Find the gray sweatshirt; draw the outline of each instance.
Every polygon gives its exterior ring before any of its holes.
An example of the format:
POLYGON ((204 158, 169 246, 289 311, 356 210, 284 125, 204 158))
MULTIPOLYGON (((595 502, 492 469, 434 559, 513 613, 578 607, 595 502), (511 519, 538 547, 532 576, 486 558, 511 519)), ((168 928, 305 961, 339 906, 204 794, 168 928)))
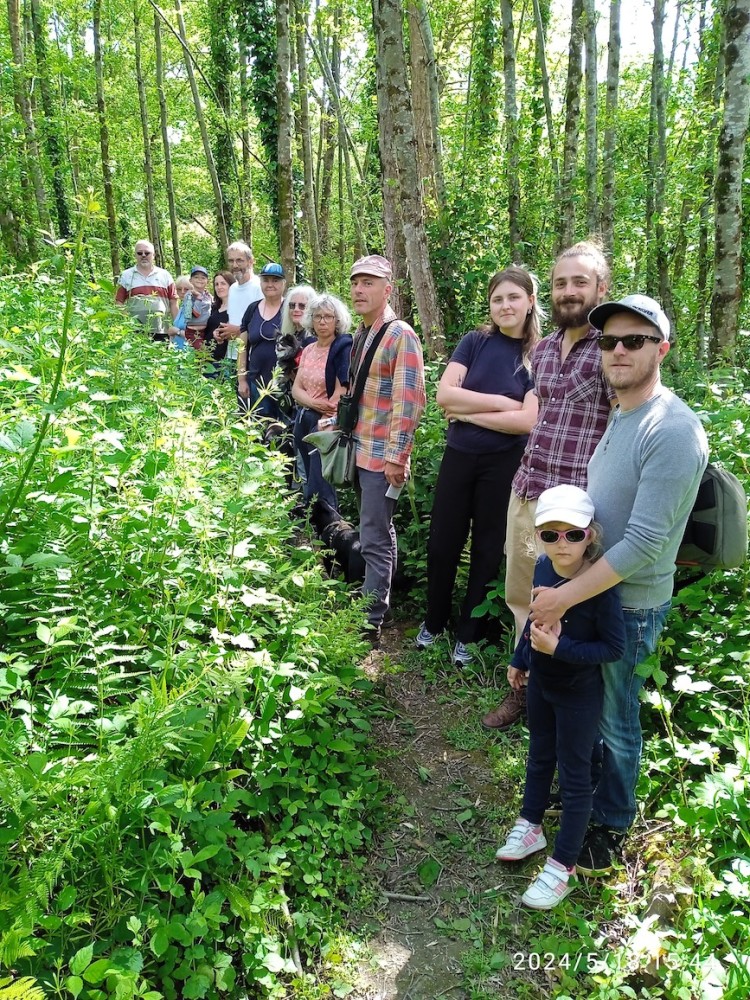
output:
POLYGON ((656 395, 635 409, 627 411, 616 410, 589 463, 587 490, 595 506, 595 518, 603 527, 605 556, 610 565, 624 579, 619 591, 624 609, 646 609, 658 607, 671 598, 676 555, 708 460, 708 443, 701 423, 686 404, 665 387, 660 387, 656 395))

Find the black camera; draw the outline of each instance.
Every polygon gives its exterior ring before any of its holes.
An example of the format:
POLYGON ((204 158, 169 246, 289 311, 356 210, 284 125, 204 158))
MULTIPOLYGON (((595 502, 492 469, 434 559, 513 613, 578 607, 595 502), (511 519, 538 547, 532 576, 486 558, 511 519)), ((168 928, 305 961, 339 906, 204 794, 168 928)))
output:
POLYGON ((354 431, 358 417, 358 405, 350 394, 347 393, 341 396, 338 403, 336 423, 338 427, 345 433, 350 434, 354 431))

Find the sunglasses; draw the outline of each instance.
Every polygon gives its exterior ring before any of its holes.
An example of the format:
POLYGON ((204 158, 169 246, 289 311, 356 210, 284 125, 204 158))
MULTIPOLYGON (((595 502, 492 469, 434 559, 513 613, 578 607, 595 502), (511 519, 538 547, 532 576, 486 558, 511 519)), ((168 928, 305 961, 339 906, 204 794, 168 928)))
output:
POLYGON ((622 343, 623 347, 628 351, 636 351, 642 349, 646 340, 655 343, 661 343, 664 338, 639 334, 637 335, 626 335, 621 337, 617 337, 612 335, 600 335, 597 339, 600 349, 606 352, 613 351, 618 343, 622 343))
POLYGON ((150 256, 152 252, 153 251, 136 251, 136 255, 139 256, 150 256))
POLYGON ((552 544, 558 542, 561 536, 570 543, 578 543, 582 542, 590 535, 590 528, 580 529, 575 528, 564 531, 560 531, 552 529, 543 529, 538 532, 541 541, 548 544, 552 544))
POLYGON ((307 304, 305 301, 295 302, 297 301, 289 301, 289 310, 301 309, 305 309, 307 304))

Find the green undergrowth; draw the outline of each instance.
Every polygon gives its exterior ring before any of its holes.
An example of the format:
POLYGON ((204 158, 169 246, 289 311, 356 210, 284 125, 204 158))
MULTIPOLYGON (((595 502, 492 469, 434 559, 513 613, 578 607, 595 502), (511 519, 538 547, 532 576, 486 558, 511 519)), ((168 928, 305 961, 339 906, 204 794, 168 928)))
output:
POLYGON ((0 834, 0 989, 19 991, 30 976, 49 998, 314 997, 336 995, 335 960, 318 988, 311 973, 336 949, 336 923, 360 884, 364 854, 381 811, 381 790, 371 759, 365 697, 370 686, 359 671, 361 609, 340 584, 325 578, 310 544, 293 537, 282 461, 261 446, 252 428, 235 420, 232 387, 205 380, 192 359, 133 332, 111 306, 112 289, 77 283, 64 329, 65 285, 53 268, 2 281, 0 480, 0 834))

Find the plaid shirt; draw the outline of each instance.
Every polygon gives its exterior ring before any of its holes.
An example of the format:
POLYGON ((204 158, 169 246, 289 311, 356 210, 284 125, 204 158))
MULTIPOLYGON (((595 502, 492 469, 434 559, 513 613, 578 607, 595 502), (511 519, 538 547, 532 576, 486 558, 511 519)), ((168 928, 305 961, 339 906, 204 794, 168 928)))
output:
POLYGON ((363 357, 374 336, 385 322, 392 321, 375 353, 359 404, 358 419, 355 430, 357 441, 357 466, 369 471, 383 471, 387 462, 406 466, 412 449, 414 434, 426 402, 422 348, 416 333, 406 322, 396 319, 392 309, 387 305, 385 310, 368 331, 360 324, 354 338, 353 356, 363 357))
POLYGON ((521 499, 535 499, 546 489, 562 484, 571 484, 586 489, 588 461, 605 430, 611 410, 610 400, 616 395, 606 382, 602 372, 601 352, 596 340, 599 332, 591 327, 585 337, 574 344, 565 360, 561 364, 561 348, 564 331, 560 329, 537 344, 532 359, 532 372, 540 409, 537 422, 532 430, 519 468, 513 481, 513 489, 521 499))

